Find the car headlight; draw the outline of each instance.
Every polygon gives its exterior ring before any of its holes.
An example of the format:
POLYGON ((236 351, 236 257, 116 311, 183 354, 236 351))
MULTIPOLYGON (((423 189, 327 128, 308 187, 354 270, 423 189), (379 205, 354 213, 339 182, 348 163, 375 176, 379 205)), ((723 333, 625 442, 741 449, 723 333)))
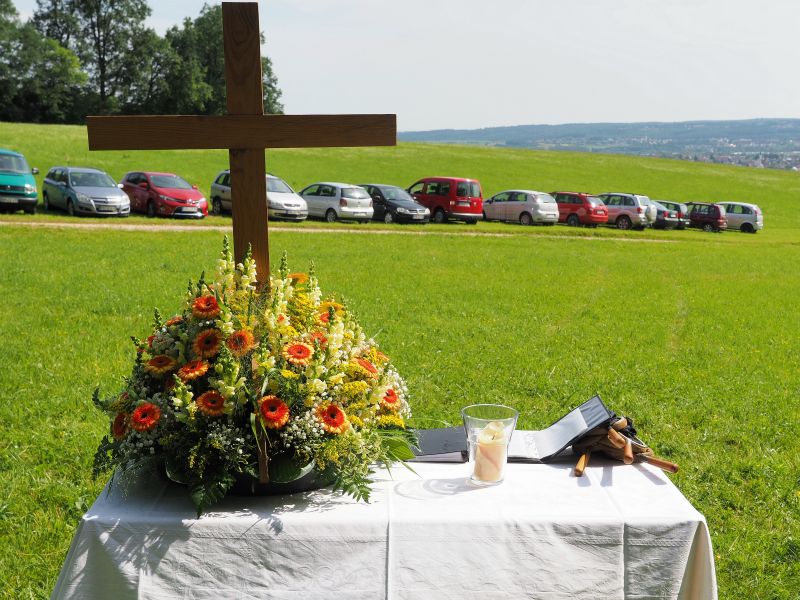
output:
POLYGON ((25 193, 31 193, 36 192, 36 186, 31 184, 25 184, 24 189, 25 193))
POLYGON ((425 208, 424 214, 426 215, 430 215, 430 210, 427 208, 425 208))
POLYGON ((79 203, 82 203, 92 205, 92 201, 90 197, 84 194, 80 193, 76 193, 76 197, 79 203))
POLYGON ((205 197, 202 197, 197 200, 198 204, 202 204, 207 202, 205 197))
POLYGON ((410 212, 410 211, 402 207, 398 207, 397 210, 398 213, 407 214, 411 213, 410 212))

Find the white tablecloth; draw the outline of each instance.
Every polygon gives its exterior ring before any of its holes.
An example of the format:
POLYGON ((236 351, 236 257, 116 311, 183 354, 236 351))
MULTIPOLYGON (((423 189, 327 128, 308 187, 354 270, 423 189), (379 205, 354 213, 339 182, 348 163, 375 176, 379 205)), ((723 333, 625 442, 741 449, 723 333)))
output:
POLYGON ((710 540, 704 517, 696 511, 660 470, 645 465, 625 466, 595 459, 582 478, 573 477, 571 464, 544 465, 510 464, 503 485, 477 489, 467 482, 468 464, 415 464, 417 476, 398 466, 391 476, 379 471, 371 504, 359 503, 326 490, 281 497, 229 497, 198 520, 184 488, 158 480, 143 482, 123 496, 117 491, 102 493, 80 523, 53 593, 52 598, 111 599, 215 599, 233 598, 312 600, 541 598, 579 600, 617 599, 716 598, 716 582, 710 540))

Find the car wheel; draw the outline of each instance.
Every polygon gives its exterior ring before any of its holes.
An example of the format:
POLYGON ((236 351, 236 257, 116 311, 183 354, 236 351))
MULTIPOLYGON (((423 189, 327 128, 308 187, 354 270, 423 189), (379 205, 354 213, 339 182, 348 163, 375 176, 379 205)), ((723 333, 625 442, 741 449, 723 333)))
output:
POLYGON ((755 230, 752 224, 748 223, 743 223, 741 226, 740 230, 745 233, 755 233, 755 230))
POLYGON ((334 223, 337 219, 337 215, 334 209, 328 209, 326 213, 325 214, 325 221, 329 223, 334 223))
POLYGON ((25 214, 35 214, 36 212, 36 205, 32 205, 32 206, 27 207, 26 206, 24 210, 25 214))
POLYGON ((435 223, 440 224, 444 223, 446 219, 446 217, 443 209, 439 208, 437 208, 434 213, 433 219, 435 223))
POLYGON ((632 224, 630 218, 624 215, 622 215, 617 219, 616 223, 616 227, 619 229, 626 230, 630 229, 632 224))
POLYGON ((520 215, 519 220, 520 224, 524 226, 532 225, 532 220, 531 215, 526 212, 525 212, 520 215))
POLYGON ((46 193, 44 194, 43 195, 43 207, 45 212, 49 212, 50 208, 48 195, 46 193))
POLYGON ((212 213, 216 215, 221 215, 222 213, 222 206, 220 198, 213 198, 212 201, 212 213))
POLYGON ((67 203, 66 211, 69 216, 75 216, 75 210, 73 201, 70 198, 67 203))
POLYGON ((147 202, 146 210, 146 214, 148 218, 152 218, 156 216, 155 206, 151 199, 150 201, 147 202))
POLYGON ((566 224, 569 226, 574 227, 578 227, 580 224, 580 220, 577 214, 571 214, 567 217, 566 224))
POLYGON ((705 223, 703 226, 703 231, 708 232, 713 232, 714 230, 714 228, 712 224, 710 223, 705 223))
POLYGON ((393 215, 392 215, 391 211, 387 210, 384 216, 384 223, 389 224, 393 223, 394 221, 393 215))

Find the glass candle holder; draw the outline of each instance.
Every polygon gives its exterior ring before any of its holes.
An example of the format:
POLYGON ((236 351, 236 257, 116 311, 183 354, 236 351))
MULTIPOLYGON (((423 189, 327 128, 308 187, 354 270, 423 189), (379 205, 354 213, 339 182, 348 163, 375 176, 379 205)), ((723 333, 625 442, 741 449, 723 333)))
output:
POLYGON ((461 409, 469 447, 469 460, 472 465, 471 483, 478 485, 495 485, 502 482, 507 458, 508 445, 517 422, 518 410, 502 405, 490 404, 476 404, 461 409))

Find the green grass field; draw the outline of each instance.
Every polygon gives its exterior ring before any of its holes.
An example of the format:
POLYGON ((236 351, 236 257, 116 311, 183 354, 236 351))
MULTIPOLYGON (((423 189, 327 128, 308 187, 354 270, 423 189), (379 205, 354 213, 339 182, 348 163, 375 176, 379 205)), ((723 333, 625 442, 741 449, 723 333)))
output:
MULTIPOLYGON (((459 407, 476 401, 502 401, 520 408, 523 428, 540 428, 597 391, 616 411, 633 415, 642 435, 659 454, 682 465, 673 480, 710 523, 722 598, 789 599, 800 597, 800 473, 797 467, 800 382, 797 337, 800 326, 800 224, 796 215, 800 178, 797 174, 609 156, 403 145, 399 149, 269 152, 270 168, 297 186, 319 179, 379 180, 405 184, 432 172, 479 176, 489 194, 506 187, 629 189, 682 200, 727 198, 757 201, 764 209, 767 229, 756 235, 679 232, 624 232, 624 237, 660 236, 674 243, 644 244, 574 239, 587 231, 491 224, 429 228, 426 236, 295 233, 275 226, 271 238, 273 257, 287 249, 294 267, 301 270, 313 257, 324 288, 344 295, 408 380, 415 415, 457 422, 459 407), (512 232, 508 237, 438 236, 438 232, 512 232)), ((214 265, 223 233, 192 229, 154 232, 45 230, 12 226, 0 227, 0 337, 3 341, 0 398, 0 598, 43 598, 50 593, 79 519, 105 482, 91 482, 91 458, 108 422, 90 403, 93 388, 115 389, 129 370, 132 357, 129 336, 146 334, 155 305, 167 314, 177 308, 187 280, 214 265)), ((58 163, 92 163, 119 177, 133 158, 116 153, 86 155, 82 128, 0 124, 0 146, 21 149, 40 170, 58 163)), ((137 167, 175 170, 205 186, 224 163, 224 153, 136 153, 137 167)), ((3 221, 58 220, 51 216, 4 215, 3 221)), ((618 232, 599 230, 590 233, 613 239, 618 232)))

